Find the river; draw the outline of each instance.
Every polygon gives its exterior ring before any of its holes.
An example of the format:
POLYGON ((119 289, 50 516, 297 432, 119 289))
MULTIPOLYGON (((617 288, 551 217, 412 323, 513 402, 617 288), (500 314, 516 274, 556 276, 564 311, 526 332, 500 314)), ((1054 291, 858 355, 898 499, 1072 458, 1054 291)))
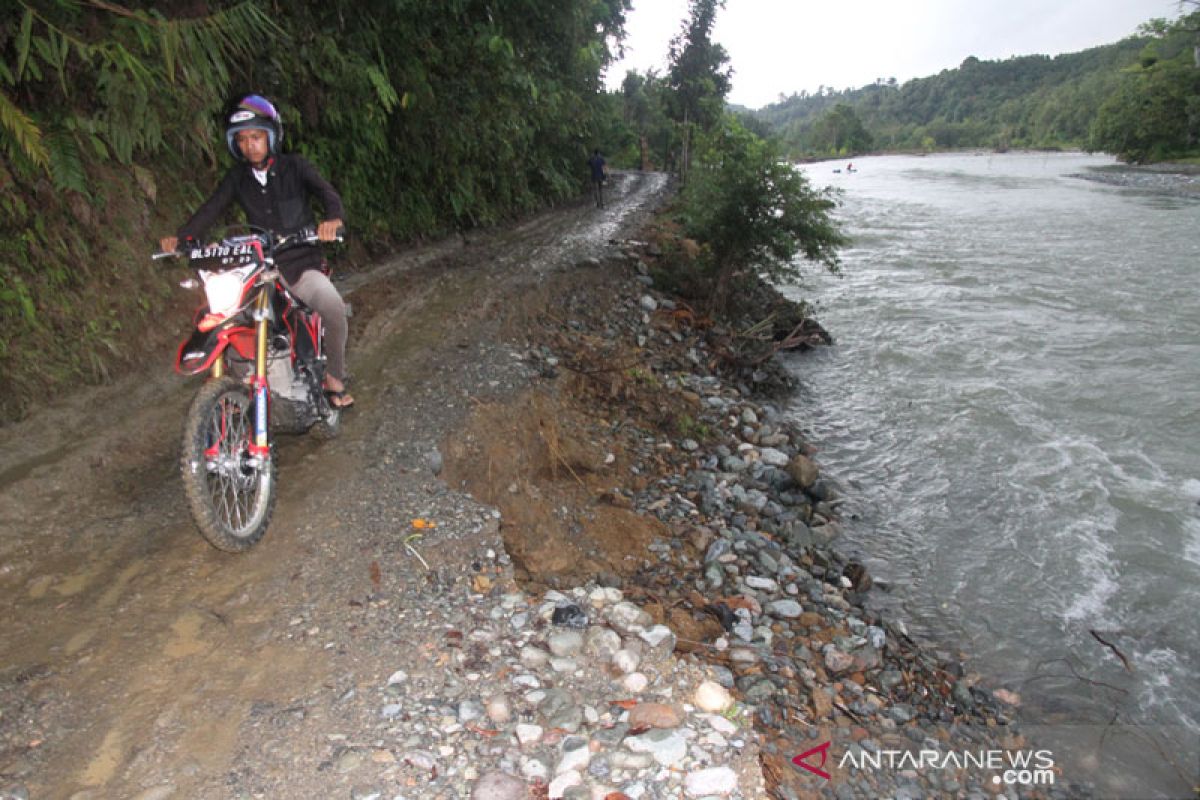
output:
POLYGON ((824 470, 838 479, 849 502, 843 549, 862 553, 887 590, 877 593, 919 636, 950 652, 962 652, 985 685, 1021 695, 1020 718, 1054 749, 1067 778, 1093 782, 1098 797, 1188 797, 1200 771, 1200 394, 1200 201, 1077 178, 1113 161, 1083 154, 955 154, 856 158, 853 174, 830 162, 803 168, 815 186, 833 186, 844 193, 836 215, 851 238, 841 278, 811 268, 791 293, 817 303, 817 316, 836 339, 835 345, 788 361, 802 386, 789 411, 808 431, 824 470))

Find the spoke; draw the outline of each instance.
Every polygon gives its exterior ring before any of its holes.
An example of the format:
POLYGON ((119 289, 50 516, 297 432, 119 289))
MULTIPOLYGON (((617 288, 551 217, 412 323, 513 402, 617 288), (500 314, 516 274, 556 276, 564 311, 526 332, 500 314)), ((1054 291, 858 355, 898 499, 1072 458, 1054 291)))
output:
POLYGON ((232 492, 232 519, 229 524, 236 531, 240 531, 244 527, 246 520, 242 482, 241 462, 246 442, 245 416, 244 411, 240 405, 236 405, 234 412, 235 416, 229 428, 230 434, 228 445, 229 461, 232 465, 229 474, 229 479, 232 492))
POLYGON ((264 512, 270 475, 269 455, 261 461, 251 455, 255 429, 255 403, 236 391, 230 391, 218 397, 210 407, 209 416, 202 428, 202 441, 196 443, 204 449, 205 484, 211 512, 217 524, 229 534, 238 537, 250 535, 264 512))

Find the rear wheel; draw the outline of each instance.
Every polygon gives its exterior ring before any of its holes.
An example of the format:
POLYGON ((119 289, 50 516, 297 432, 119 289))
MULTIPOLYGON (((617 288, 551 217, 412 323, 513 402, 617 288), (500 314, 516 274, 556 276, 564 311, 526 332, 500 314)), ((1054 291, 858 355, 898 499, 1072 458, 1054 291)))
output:
POLYGON ((249 386, 229 377, 206 382, 192 402, 185 422, 182 446, 181 469, 185 491, 193 517, 201 533, 215 547, 226 552, 242 552, 257 543, 266 532, 275 502, 275 463, 272 457, 256 457, 249 452, 255 429, 255 402, 249 386))
POLYGON ((326 416, 318 420, 311 429, 314 436, 320 441, 327 441, 335 438, 340 434, 341 422, 341 410, 334 408, 326 416))

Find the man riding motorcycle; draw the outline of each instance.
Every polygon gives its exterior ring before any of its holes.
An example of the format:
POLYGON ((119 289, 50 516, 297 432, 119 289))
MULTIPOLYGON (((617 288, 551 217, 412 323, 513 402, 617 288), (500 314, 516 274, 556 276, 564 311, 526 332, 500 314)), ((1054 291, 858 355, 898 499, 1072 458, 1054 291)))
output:
MULTIPOLYGON (((246 95, 237 104, 227 121, 225 136, 227 146, 237 163, 228 171, 215 191, 174 236, 161 238, 160 246, 165 253, 175 251, 180 240, 200 240, 235 199, 241 206, 250 225, 278 233, 288 233, 315 225, 309 201, 314 194, 322 205, 326 219, 316 226, 318 240, 334 241, 343 225, 344 209, 339 195, 308 161, 299 155, 280 153, 284 133, 278 112, 269 101, 258 95, 246 95)), ((295 247, 281 254, 276 265, 291 294, 320 315, 325 325, 328 362, 324 387, 331 406, 344 410, 355 403, 345 386, 345 352, 348 330, 345 303, 324 272, 324 258, 316 245, 295 247)))

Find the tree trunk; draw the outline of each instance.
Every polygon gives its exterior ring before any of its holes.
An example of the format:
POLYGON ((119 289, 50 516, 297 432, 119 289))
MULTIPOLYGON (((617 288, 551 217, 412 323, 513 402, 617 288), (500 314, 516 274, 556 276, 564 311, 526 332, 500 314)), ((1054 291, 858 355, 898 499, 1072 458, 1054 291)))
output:
POLYGON ((680 170, 681 184, 686 185, 690 164, 690 132, 691 128, 689 118, 688 109, 685 108, 683 127, 682 157, 680 170))
POLYGON ((728 308, 733 276, 737 270, 719 261, 717 277, 708 301, 708 310, 711 315, 719 315, 725 312, 728 308))

